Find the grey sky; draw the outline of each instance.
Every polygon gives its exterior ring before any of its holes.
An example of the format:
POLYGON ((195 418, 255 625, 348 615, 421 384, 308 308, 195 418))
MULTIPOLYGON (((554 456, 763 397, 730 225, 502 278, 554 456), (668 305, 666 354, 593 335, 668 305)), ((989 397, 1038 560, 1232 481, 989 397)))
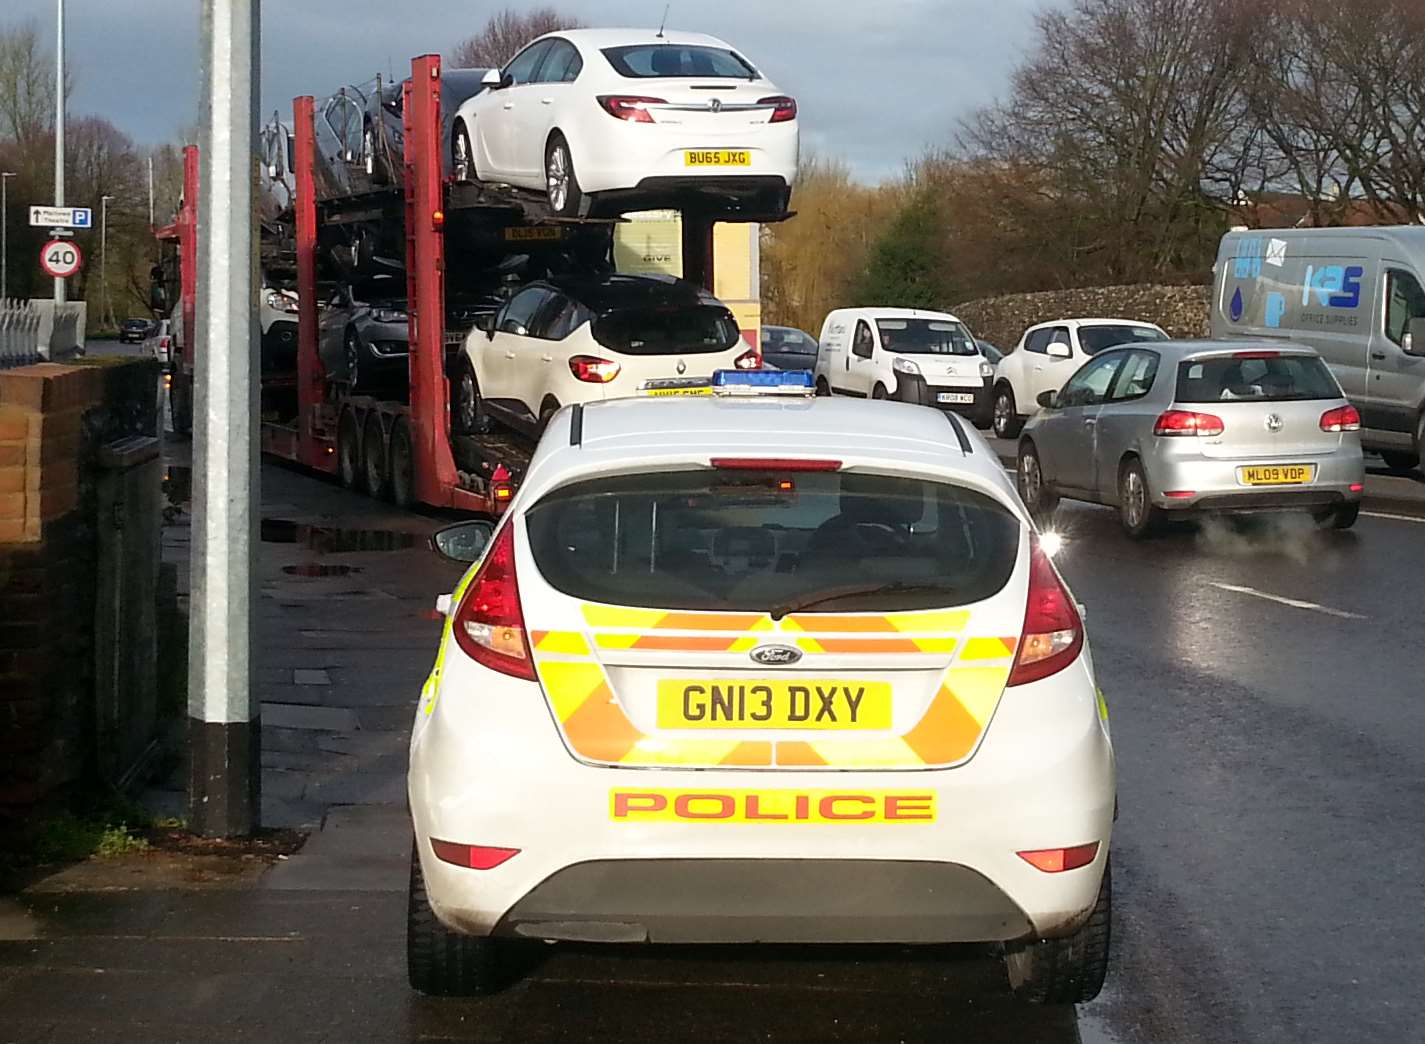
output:
MULTIPOLYGON (((948 141, 959 117, 1005 91, 1009 74, 1029 43, 1035 0, 673 0, 669 26, 714 34, 729 40, 800 101, 804 145, 846 159, 860 177, 871 181, 893 173, 926 145, 948 141)), ((444 53, 505 3, 450 0, 267 0, 263 5, 263 117, 278 109, 290 116, 290 99, 299 93, 322 95, 389 69, 402 76, 412 55, 433 51, 444 53)), ((198 85, 198 0, 67 0, 68 58, 76 78, 72 112, 102 114, 141 143, 167 141, 196 116, 198 85)), ((547 0, 594 25, 657 25, 666 0, 547 0)), ((0 24, 34 18, 47 42, 53 40, 55 0, 4 0, 0 24)))

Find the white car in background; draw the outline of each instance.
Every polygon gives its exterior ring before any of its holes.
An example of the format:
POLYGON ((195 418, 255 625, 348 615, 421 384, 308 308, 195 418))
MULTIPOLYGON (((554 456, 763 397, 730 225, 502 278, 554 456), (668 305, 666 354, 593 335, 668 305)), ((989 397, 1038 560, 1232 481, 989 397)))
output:
POLYGON ((463 434, 488 431, 493 422, 536 436, 560 406, 621 397, 709 394, 711 374, 720 369, 759 369, 761 354, 744 340, 735 317, 725 305, 694 284, 669 276, 613 275, 555 278, 526 285, 495 314, 481 317, 466 340, 464 364, 457 369, 453 428, 463 434))
POLYGON ((546 192, 553 211, 565 216, 672 207, 692 196, 716 197, 750 212, 785 214, 798 161, 797 104, 727 43, 707 35, 632 29, 568 30, 536 39, 501 69, 486 74, 487 90, 462 103, 453 120, 449 144, 457 179, 501 183, 546 192))
POLYGON ((991 367, 968 328, 954 315, 922 309, 879 307, 833 309, 823 322, 815 368, 816 388, 819 395, 846 395, 876 399, 889 398, 959 413, 981 427, 989 427, 991 367))
POLYGON ((1094 354, 1119 345, 1168 340, 1168 334, 1155 324, 1135 320, 1108 318, 1082 318, 1046 322, 1029 327, 1016 346, 996 365, 993 382, 993 431, 999 438, 1012 438, 1018 435, 1025 421, 1038 410, 1037 397, 1045 391, 1057 391, 1094 354))

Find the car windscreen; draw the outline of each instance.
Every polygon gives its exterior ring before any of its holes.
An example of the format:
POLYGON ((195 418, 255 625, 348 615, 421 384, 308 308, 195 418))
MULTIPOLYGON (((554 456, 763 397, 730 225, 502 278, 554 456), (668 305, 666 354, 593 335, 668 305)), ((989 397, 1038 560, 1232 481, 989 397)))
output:
POLYGON ((1015 516, 986 495, 949 483, 875 473, 702 469, 590 479, 555 490, 527 512, 526 523, 533 559, 547 582, 570 597, 614 604, 676 609, 734 611, 900 611, 965 605, 990 597, 1006 585, 1017 558, 1021 527, 1015 516))
POLYGON ((895 319, 883 318, 876 321, 883 349, 890 352, 912 354, 940 354, 971 356, 979 354, 974 338, 963 324, 950 320, 920 319, 895 319))
POLYGON ((1084 354, 1093 355, 1110 348, 1128 344, 1167 340, 1166 334, 1155 328, 1142 326, 1126 325, 1104 325, 1079 327, 1079 338, 1084 354))
POLYGON ((763 327, 760 343, 764 352, 772 352, 805 355, 816 355, 818 350, 818 342, 799 329, 791 328, 763 327))
POLYGON ((741 335, 736 320, 726 308, 710 305, 620 309, 603 314, 594 319, 591 330, 597 342, 612 351, 628 355, 698 354, 726 351, 738 343, 741 335))
POLYGON ((748 62, 731 50, 706 46, 666 44, 644 44, 606 48, 601 51, 618 74, 628 78, 716 78, 757 79, 758 73, 748 62))
POLYGON ((1259 401, 1284 401, 1342 398, 1342 392, 1326 365, 1315 355, 1281 355, 1263 352, 1189 359, 1179 364, 1175 399, 1182 403, 1202 403, 1240 400, 1259 401))

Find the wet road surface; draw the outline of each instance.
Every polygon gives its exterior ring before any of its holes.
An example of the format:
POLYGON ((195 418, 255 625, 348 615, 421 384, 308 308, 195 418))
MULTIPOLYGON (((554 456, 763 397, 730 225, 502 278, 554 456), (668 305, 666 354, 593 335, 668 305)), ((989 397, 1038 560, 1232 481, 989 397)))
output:
MULTIPOLYGON (((1416 930, 1425 901, 1425 687, 1416 650, 1425 524, 1366 517, 1348 534, 1323 534, 1298 523, 1176 532, 1139 545, 1125 540, 1108 510, 1068 505, 1060 512, 1061 566, 1082 603, 1119 756, 1121 815, 1114 838, 1114 965, 1103 997, 1079 1009, 1029 1010, 1012 1003, 999 963, 980 951, 532 948, 524 981, 487 1000, 434 1000, 413 995, 404 982, 404 895, 397 891, 177 891, 31 896, 22 900, 41 937, 0 944, 0 1041, 139 1040, 1000 1041, 1189 1042, 1411 1041, 1425 1037, 1425 950, 1416 930)), ((263 479, 284 501, 263 551, 286 546, 319 565, 366 541, 377 508, 320 482, 266 464, 263 479)), ((427 550, 377 538, 382 553, 340 582, 362 584, 375 575, 403 597, 434 597, 427 550)), ((389 672, 410 674, 412 701, 432 649, 390 650, 389 672)))

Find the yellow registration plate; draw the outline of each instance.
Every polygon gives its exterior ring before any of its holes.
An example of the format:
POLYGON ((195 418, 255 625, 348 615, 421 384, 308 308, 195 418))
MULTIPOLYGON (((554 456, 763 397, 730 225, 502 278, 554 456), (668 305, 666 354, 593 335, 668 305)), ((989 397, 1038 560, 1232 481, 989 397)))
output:
POLYGON ((750 151, 733 149, 731 150, 685 150, 685 167, 751 167, 751 158, 750 151))
POLYGON ((712 391, 711 387, 707 385, 700 386, 664 387, 647 388, 643 390, 643 395, 660 397, 675 396, 702 395, 710 395, 712 391))
POLYGON ((886 682, 858 681, 822 681, 787 679, 663 679, 657 686, 657 726, 669 729, 764 729, 863 730, 889 729, 891 722, 891 685, 886 682))
POLYGON ((1252 486, 1281 485, 1291 485, 1309 483, 1314 479, 1316 465, 1306 464, 1251 466, 1238 468, 1238 479, 1241 484, 1252 486))

